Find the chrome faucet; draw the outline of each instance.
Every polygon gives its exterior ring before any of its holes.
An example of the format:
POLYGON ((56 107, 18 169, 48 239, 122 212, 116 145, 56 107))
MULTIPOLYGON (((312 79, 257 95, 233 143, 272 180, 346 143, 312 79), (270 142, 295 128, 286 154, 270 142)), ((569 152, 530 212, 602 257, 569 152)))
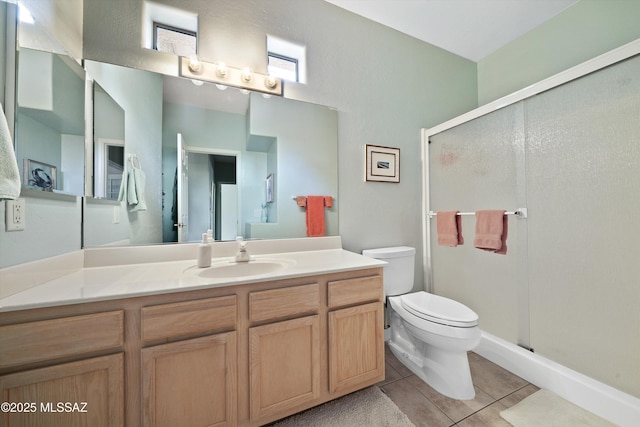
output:
POLYGON ((240 235, 236 239, 237 243, 238 241, 239 250, 235 257, 235 262, 248 262, 250 261, 250 257, 247 251, 246 252, 247 242, 246 243, 240 235))

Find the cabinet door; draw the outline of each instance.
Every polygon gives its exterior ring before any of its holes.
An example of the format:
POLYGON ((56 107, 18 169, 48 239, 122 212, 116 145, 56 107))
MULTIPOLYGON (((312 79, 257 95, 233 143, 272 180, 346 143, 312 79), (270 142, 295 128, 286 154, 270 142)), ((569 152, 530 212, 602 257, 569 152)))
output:
POLYGON ((250 401, 251 419, 254 420, 278 414, 288 415, 287 411, 301 404, 312 401, 318 397, 320 392, 320 360, 319 315, 305 317, 251 328, 249 332, 250 344, 250 401))
POLYGON ((7 427, 30 426, 73 427, 103 427, 124 425, 124 398, 123 355, 123 353, 99 357, 1 376, 0 381, 1 401, 13 404, 0 413, 0 426, 7 427))
POLYGON ((349 308, 337 310, 329 313, 329 385, 331 393, 358 388, 375 383, 384 379, 384 347, 383 308, 382 303, 378 302, 349 308))
POLYGON ((193 427, 228 426, 235 426, 237 418, 237 384, 236 331, 142 349, 142 368, 143 372, 142 409, 144 426, 189 426, 193 427))

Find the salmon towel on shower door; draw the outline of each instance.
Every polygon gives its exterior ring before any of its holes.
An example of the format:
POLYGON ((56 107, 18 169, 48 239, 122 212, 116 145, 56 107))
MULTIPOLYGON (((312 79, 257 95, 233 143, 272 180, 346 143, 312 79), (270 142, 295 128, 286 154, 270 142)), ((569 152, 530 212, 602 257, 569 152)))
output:
POLYGON ((506 254, 507 250, 506 242, 508 227, 508 218, 504 210, 487 210, 476 212, 476 222, 474 246, 480 249, 494 252, 498 254, 506 254))
POLYGON ((461 218, 457 211, 439 211, 436 216, 436 220, 437 240, 439 245, 446 246, 455 247, 464 243, 464 240, 462 235, 461 218))

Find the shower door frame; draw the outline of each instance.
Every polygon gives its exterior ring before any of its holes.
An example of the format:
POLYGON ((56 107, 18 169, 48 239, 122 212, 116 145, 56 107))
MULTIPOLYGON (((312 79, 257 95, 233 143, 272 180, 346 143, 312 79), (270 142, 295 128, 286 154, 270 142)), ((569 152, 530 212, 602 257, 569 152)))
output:
MULTIPOLYGON (((429 141, 430 137, 480 117, 486 115, 567 83, 574 80, 640 54, 640 38, 624 45, 533 84, 431 128, 421 128, 422 184, 422 213, 424 289, 428 292, 434 293, 431 239, 432 235, 430 214, 431 208, 429 193, 430 160, 429 151, 429 141)), ((528 315, 519 330, 518 344, 529 349, 530 341, 529 320, 528 315)), ((527 307, 521 307, 524 314, 529 314, 528 299, 522 297, 520 304, 527 307)), ((525 289, 519 289, 521 295, 528 292, 528 284, 525 289)))

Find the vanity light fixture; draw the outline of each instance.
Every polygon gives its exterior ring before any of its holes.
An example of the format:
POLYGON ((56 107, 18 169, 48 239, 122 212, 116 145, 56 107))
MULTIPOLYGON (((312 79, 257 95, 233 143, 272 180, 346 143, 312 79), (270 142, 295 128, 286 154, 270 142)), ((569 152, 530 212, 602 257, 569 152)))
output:
POLYGON ((259 92, 265 94, 283 96, 283 85, 281 79, 267 74, 256 73, 247 68, 242 69, 238 68, 230 67, 221 62, 217 63, 211 63, 199 60, 199 58, 179 57, 180 62, 179 75, 186 78, 215 83, 218 88, 223 90, 222 87, 235 87, 243 90, 259 92))

